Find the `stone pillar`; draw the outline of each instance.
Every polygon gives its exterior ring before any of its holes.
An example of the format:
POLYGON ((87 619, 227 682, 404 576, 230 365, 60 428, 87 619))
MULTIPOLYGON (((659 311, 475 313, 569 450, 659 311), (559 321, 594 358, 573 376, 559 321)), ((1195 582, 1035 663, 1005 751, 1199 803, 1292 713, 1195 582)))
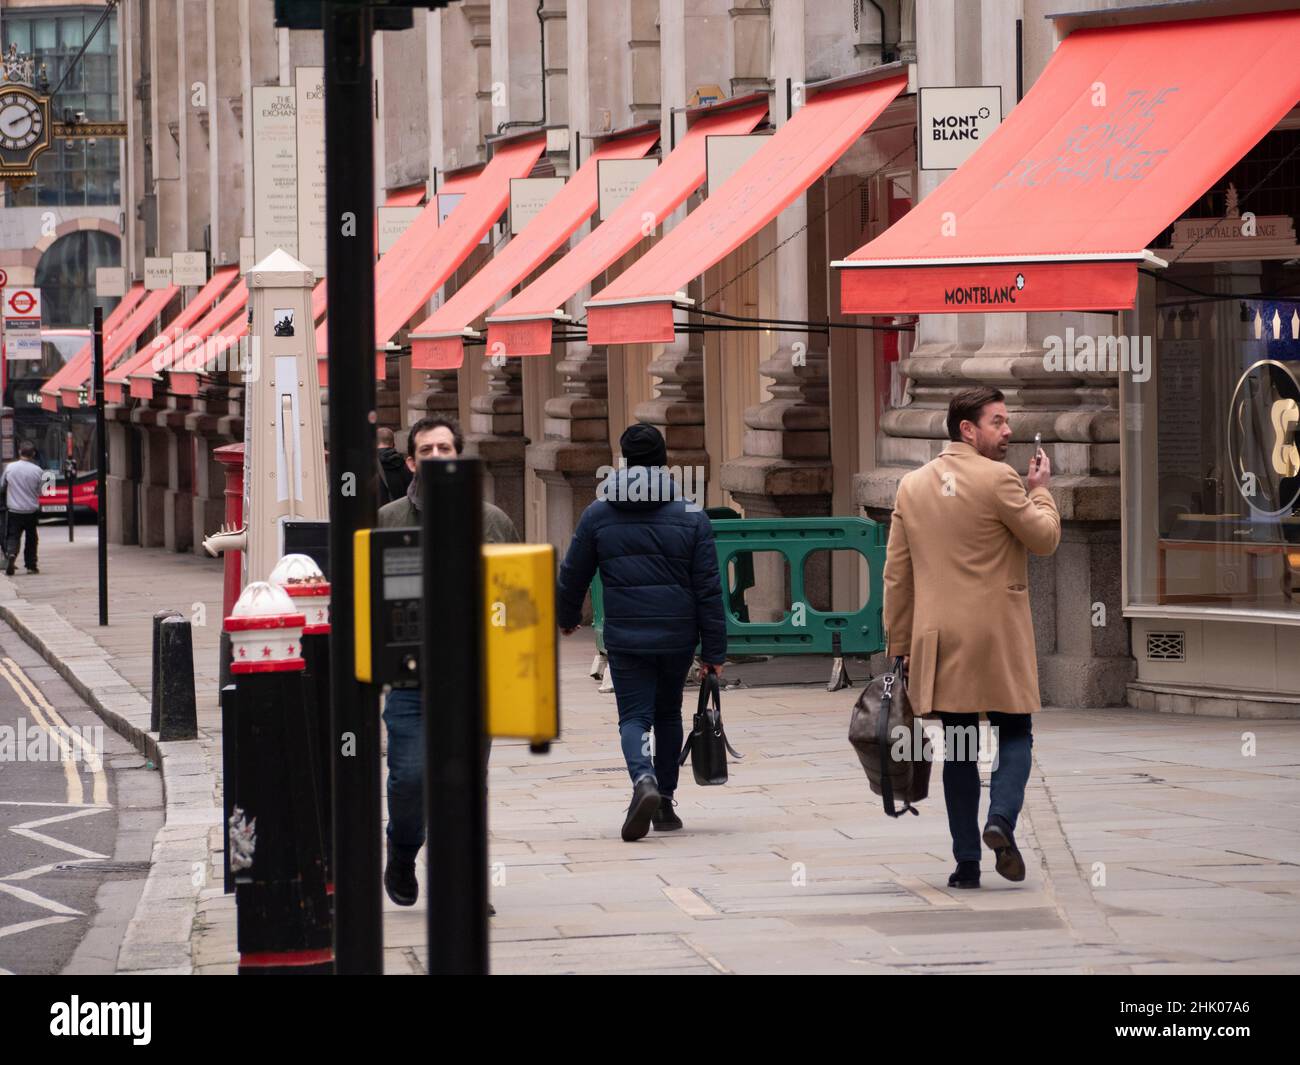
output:
MULTIPOLYGON (((829 516, 833 489, 830 450, 829 372, 827 339, 823 334, 779 333, 779 348, 759 369, 773 379, 767 400, 745 411, 744 454, 722 466, 722 484, 742 506, 747 517, 829 516)), ((827 262, 825 228, 825 184, 820 180, 776 219, 777 317, 797 320, 824 319, 827 313, 827 262)), ((804 0, 774 0, 771 24, 789 28, 773 40, 772 76, 779 85, 788 77, 797 83, 805 80, 804 0)), ((755 560, 756 586, 750 598, 752 617, 779 618, 789 598, 784 563, 774 555, 758 555, 755 560)), ((805 574, 806 591, 814 605, 829 603, 830 560, 816 557, 805 574)), ((777 107, 775 116, 784 120, 784 109, 777 107)))
POLYGON ((467 452, 479 456, 485 467, 484 496, 506 512, 518 528, 524 527, 524 465, 526 442, 523 431, 522 367, 519 359, 506 359, 500 367, 486 362, 490 391, 471 400, 467 452))
POLYGON ((179 8, 175 0, 145 0, 149 3, 151 124, 152 190, 156 200, 157 221, 156 242, 147 254, 159 255, 187 249, 185 190, 180 162, 180 135, 181 115, 177 90, 179 72, 177 45, 179 26, 179 8))
POLYGON ((179 552, 189 551, 193 544, 193 517, 195 445, 194 436, 185 427, 187 411, 176 408, 176 398, 170 396, 168 410, 158 412, 158 425, 165 429, 168 454, 167 487, 164 497, 163 520, 163 545, 167 550, 179 552))
POLYGON ((212 133, 210 107, 213 86, 208 83, 209 73, 207 23, 207 0, 179 0, 176 6, 177 42, 177 78, 172 90, 176 93, 178 129, 179 172, 184 175, 180 200, 182 215, 180 234, 183 244, 178 250, 200 250, 204 248, 204 228, 212 221, 210 193, 211 154, 209 148, 212 133), (202 91, 194 89, 196 82, 202 91))
POLYGON ((209 183, 210 220, 213 263, 217 265, 238 263, 239 239, 244 232, 243 197, 245 181, 252 181, 244 174, 241 138, 242 121, 241 60, 239 10, 237 0, 208 0, 207 10, 208 60, 208 95, 207 128, 210 158, 209 183))
POLYGON ((124 406, 110 405, 106 410, 105 425, 107 440, 108 473, 106 477, 107 533, 110 542, 130 545, 139 543, 137 516, 137 498, 139 471, 134 445, 137 431, 129 422, 129 412, 124 406))
POLYGON ((165 547, 166 509, 171 460, 168 431, 157 426, 158 410, 152 407, 137 407, 130 412, 130 421, 139 435, 141 460, 138 481, 139 515, 138 544, 144 547, 165 547))
POLYGON ((472 51, 476 89, 475 96, 478 121, 476 130, 478 138, 473 147, 476 153, 472 156, 459 154, 469 148, 469 144, 447 143, 447 156, 443 164, 448 169, 464 166, 484 157, 484 137, 495 131, 498 120, 493 104, 492 12, 489 2, 460 3, 460 11, 471 27, 469 41, 472 51))

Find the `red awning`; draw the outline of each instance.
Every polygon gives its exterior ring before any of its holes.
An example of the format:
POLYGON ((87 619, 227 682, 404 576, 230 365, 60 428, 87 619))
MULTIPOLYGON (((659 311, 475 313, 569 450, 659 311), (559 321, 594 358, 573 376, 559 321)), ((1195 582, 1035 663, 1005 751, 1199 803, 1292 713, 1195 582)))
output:
POLYGON ((726 183, 609 286, 588 302, 587 339, 593 345, 672 341, 674 337, 674 303, 685 301, 684 286, 752 236, 793 202, 851 146, 907 85, 907 75, 892 69, 871 80, 818 91, 808 86, 809 99, 726 183))
POLYGON ((541 134, 503 142, 496 147, 491 160, 474 179, 471 186, 441 227, 438 223, 437 201, 429 205, 376 266, 375 346, 382 349, 425 304, 463 262, 508 206, 510 178, 527 176, 545 148, 545 135, 541 134))
POLYGON ((412 365, 419 369, 449 369, 459 367, 463 360, 463 338, 475 334, 468 327, 501 296, 535 270, 595 212, 598 202, 597 166, 601 160, 642 158, 660 138, 657 126, 652 130, 605 140, 588 157, 573 176, 533 220, 428 319, 412 332, 412 365))
POLYGON ((552 347, 552 323, 564 317, 559 308, 580 290, 643 240, 647 218, 659 224, 702 184, 706 176, 706 136, 750 133, 767 115, 766 98, 739 106, 729 105, 704 112, 690 127, 682 140, 650 177, 643 181, 627 200, 562 259, 489 317, 488 348, 513 356, 550 354, 552 347))
MULTIPOLYGON (((40 389, 42 410, 58 411, 60 388, 75 382, 78 388, 85 379, 93 358, 93 338, 59 369, 40 389)), ((142 282, 135 282, 103 321, 102 328, 105 344, 110 343, 114 334, 146 294, 142 282)))
POLYGON ((1115 310, 1133 307, 1139 266, 1145 261, 1164 266, 1145 247, 1250 149, 1300 99, 1300 11, 1281 12, 1079 30, 1062 40, 1040 78, 983 147, 895 225, 841 262, 841 303, 844 313, 877 314, 1012 311, 1115 310))
MULTIPOLYGON (((180 290, 177 286, 172 285, 162 289, 151 291, 145 296, 104 346, 104 360, 105 376, 127 355, 134 350, 135 343, 144 332, 152 326, 180 290)), ((74 380, 61 382, 59 386, 60 399, 64 407, 74 408, 78 407, 78 392, 89 380, 92 374, 91 356, 88 354, 85 364, 74 380)))
POLYGON ((105 374, 105 396, 107 402, 116 403, 122 401, 122 391, 130 375, 152 363, 157 365, 174 344, 187 342, 192 327, 210 315, 215 304, 238 275, 238 266, 217 267, 207 283, 199 292, 147 346, 121 362, 115 369, 105 374))
MULTIPOLYGON (((203 359, 202 349, 219 330, 232 327, 245 315, 248 294, 245 281, 241 278, 215 307, 183 335, 149 353, 141 353, 117 373, 128 383, 130 397, 140 399, 152 399, 154 383, 161 373, 178 367, 195 368, 203 359)), ((112 386, 113 378, 109 377, 106 387, 107 398, 114 401, 112 386)))

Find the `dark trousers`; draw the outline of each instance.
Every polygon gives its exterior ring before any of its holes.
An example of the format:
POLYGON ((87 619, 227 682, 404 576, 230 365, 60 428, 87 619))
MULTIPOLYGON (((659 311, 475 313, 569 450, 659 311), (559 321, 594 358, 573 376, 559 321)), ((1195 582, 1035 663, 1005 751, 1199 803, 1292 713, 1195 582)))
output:
POLYGON ((29 512, 20 512, 9 510, 5 540, 5 553, 8 558, 17 558, 20 540, 23 541, 24 564, 27 569, 37 569, 37 556, 38 540, 37 527, 40 515, 39 511, 29 512))
MULTIPOLYGON (((943 769, 943 784, 954 857, 957 861, 980 860, 982 839, 979 823, 980 782, 977 758, 979 715, 971 713, 940 713, 944 728, 945 758, 943 769)), ((997 755, 991 778, 989 815, 1001 815, 1014 830, 1022 806, 1032 760, 1032 715, 989 712, 987 716, 990 727, 997 730, 997 755)))
MULTIPOLYGON (((425 798, 424 783, 425 749, 421 691, 417 689, 392 689, 386 698, 383 717, 387 730, 387 754, 388 770, 387 791, 389 820, 386 834, 397 859, 413 862, 425 840, 425 798)), ((490 751, 490 738, 484 738, 484 778, 490 751)))
POLYGON ((683 743, 682 704, 684 683, 694 656, 693 650, 666 654, 629 654, 611 651, 607 655, 617 702, 621 745, 628 771, 634 784, 645 775, 655 777, 660 794, 671 797, 676 788, 679 774, 678 759, 683 743))

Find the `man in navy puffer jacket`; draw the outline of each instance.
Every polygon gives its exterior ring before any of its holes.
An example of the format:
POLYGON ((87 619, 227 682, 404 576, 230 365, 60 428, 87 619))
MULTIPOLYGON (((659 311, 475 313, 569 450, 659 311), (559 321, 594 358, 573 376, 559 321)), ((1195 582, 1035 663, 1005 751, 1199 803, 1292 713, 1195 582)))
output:
POLYGON ((621 832, 628 842, 643 838, 652 823, 658 831, 678 830, 683 825, 673 810, 683 732, 681 709, 683 688, 698 642, 705 669, 721 675, 726 654, 726 622, 712 526, 704 511, 686 499, 665 468, 668 455, 663 437, 653 426, 637 423, 625 431, 619 443, 626 465, 599 486, 596 499, 583 513, 558 576, 557 623, 566 636, 578 627, 584 597, 598 567, 602 578, 605 620, 604 639, 617 702, 622 750, 633 784, 633 797, 621 832))

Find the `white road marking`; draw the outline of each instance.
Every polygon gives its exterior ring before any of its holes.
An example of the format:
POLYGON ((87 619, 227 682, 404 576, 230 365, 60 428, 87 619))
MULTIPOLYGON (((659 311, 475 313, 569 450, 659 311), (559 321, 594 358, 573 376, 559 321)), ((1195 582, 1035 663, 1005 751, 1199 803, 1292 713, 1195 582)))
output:
POLYGON ((66 922, 75 919, 69 916, 56 916, 0 927, 0 938, 18 934, 40 927, 66 922))
POLYGON ((77 916, 84 916, 83 912, 58 902, 47 898, 29 890, 0 881, 0 891, 10 895, 20 900, 58 914, 77 916))
POLYGON ((102 761, 101 752, 78 731, 71 728, 32 680, 12 658, 6 657, 3 662, 60 730, 69 738, 79 751, 93 779, 93 801, 98 805, 107 805, 107 781, 102 761))
POLYGON ((82 848, 33 830, 40 827, 99 813, 110 808, 98 806, 84 807, 66 813, 23 823, 10 828, 11 832, 88 859, 108 859, 108 855, 82 848))
POLYGON ((11 806, 28 806, 43 807, 66 808, 70 807, 89 808, 98 805, 93 803, 73 803, 46 801, 0 800, 0 805, 11 806))

